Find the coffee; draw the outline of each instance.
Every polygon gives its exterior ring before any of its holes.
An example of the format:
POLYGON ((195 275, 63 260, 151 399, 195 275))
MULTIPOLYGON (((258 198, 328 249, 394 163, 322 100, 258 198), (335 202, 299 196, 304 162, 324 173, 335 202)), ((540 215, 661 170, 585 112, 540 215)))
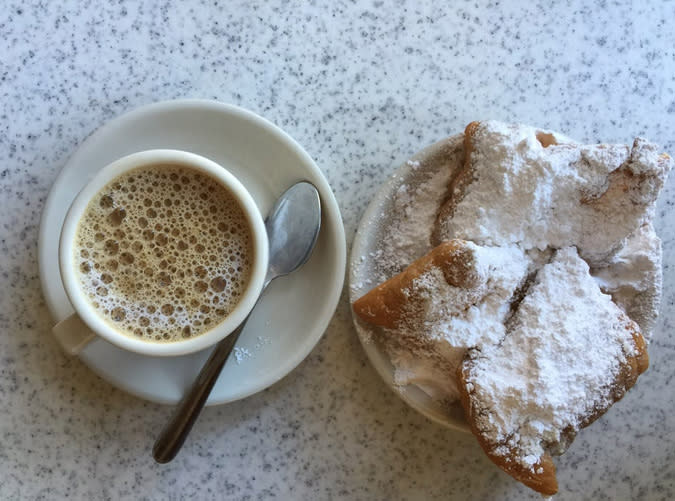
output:
POLYGON ((233 310, 249 283, 254 257, 252 231, 243 210, 234 195, 218 181, 193 168, 177 165, 152 165, 129 171, 106 185, 90 202, 78 225, 74 249, 74 260, 81 287, 100 316, 126 335, 158 342, 173 342, 200 335, 216 326, 233 310))

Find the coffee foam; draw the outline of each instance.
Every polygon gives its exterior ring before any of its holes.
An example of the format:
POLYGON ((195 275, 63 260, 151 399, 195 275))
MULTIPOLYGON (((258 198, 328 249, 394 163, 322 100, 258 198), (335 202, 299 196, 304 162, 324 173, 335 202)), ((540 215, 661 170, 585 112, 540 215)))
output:
POLYGON ((98 313, 119 331, 133 337, 160 342, 172 342, 196 336, 214 328, 234 309, 249 282, 254 254, 251 231, 242 208, 228 189, 210 177, 190 167, 171 165, 154 165, 133 170, 115 179, 99 192, 89 204, 79 224, 75 241, 74 262, 81 287, 98 313))

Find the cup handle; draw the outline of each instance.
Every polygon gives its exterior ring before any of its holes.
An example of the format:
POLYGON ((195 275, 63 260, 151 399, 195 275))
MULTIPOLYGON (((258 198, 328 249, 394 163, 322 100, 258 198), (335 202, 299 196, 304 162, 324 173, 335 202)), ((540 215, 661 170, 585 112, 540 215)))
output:
POLYGON ((52 329, 52 331, 64 350, 71 355, 78 355, 96 336, 86 324, 81 319, 77 314, 73 313, 69 317, 55 325, 52 329))

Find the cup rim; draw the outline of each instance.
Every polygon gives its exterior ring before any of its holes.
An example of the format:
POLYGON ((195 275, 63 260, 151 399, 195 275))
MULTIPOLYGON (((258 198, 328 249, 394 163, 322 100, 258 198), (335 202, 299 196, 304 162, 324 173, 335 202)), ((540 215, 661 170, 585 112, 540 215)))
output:
POLYGON ((162 149, 153 149, 130 154, 112 162, 99 170, 77 195, 69 208, 62 226, 59 243, 59 268, 65 291, 77 315, 97 335, 123 349, 150 356, 178 356, 196 352, 208 348, 228 336, 248 315, 255 305, 263 287, 268 265, 268 240, 263 218, 252 196, 239 180, 221 165, 203 156, 182 150, 162 149), (183 165, 208 175, 227 188, 241 206, 251 229, 254 253, 253 265, 250 280, 241 298, 229 315, 211 329, 197 336, 183 340, 168 342, 156 342, 134 338, 117 330, 106 320, 97 313, 81 289, 75 272, 74 259, 74 242, 78 224, 92 198, 112 180, 133 169, 156 164, 183 165))

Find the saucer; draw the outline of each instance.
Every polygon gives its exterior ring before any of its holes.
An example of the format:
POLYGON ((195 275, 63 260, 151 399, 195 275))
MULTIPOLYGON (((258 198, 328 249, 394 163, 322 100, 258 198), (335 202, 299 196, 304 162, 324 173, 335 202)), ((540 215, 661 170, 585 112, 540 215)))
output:
MULTIPOLYGON (((428 204, 429 193, 423 188, 430 180, 445 176, 438 184, 446 187, 452 171, 459 167, 462 155, 463 134, 447 138, 428 147, 411 157, 385 182, 372 200, 361 219, 352 246, 349 268, 349 294, 351 303, 379 284, 399 272, 415 259, 427 253, 431 248, 428 237, 418 239, 412 246, 392 236, 402 231, 406 224, 428 204), (404 259, 398 258, 403 248, 408 256, 404 259)), ((354 324, 364 350, 373 366, 388 386, 413 408, 430 419, 444 426, 467 433, 469 429, 459 402, 449 403, 435 396, 432 390, 413 384, 401 385, 395 383, 395 370, 386 351, 376 340, 376 327, 360 320, 351 310, 354 324)))
MULTIPOLYGON (((283 378, 307 356, 321 338, 337 307, 343 283, 346 259, 345 234, 337 202, 323 174, 302 147, 278 127, 251 112, 234 106, 206 100, 176 100, 148 105, 120 116, 102 127, 86 139, 68 161, 55 180, 44 207, 39 234, 39 266, 43 293, 55 324, 72 314, 73 310, 62 285, 58 263, 58 246, 60 230, 71 202, 96 171, 114 160, 137 151, 160 148, 181 149, 202 155, 220 164, 237 177, 252 195, 262 214, 267 214, 277 197, 289 186, 301 180, 308 180, 318 188, 322 203, 322 227, 317 244, 309 261, 299 270, 270 284, 251 316, 229 361, 215 385, 206 405, 216 405, 241 399, 264 389, 283 378), (317 295, 317 283, 322 293, 317 295)), ((97 337, 78 356, 93 371, 114 386, 146 400, 169 404, 177 403, 192 383, 212 349, 184 356, 164 358, 146 356, 125 351, 97 337)))

